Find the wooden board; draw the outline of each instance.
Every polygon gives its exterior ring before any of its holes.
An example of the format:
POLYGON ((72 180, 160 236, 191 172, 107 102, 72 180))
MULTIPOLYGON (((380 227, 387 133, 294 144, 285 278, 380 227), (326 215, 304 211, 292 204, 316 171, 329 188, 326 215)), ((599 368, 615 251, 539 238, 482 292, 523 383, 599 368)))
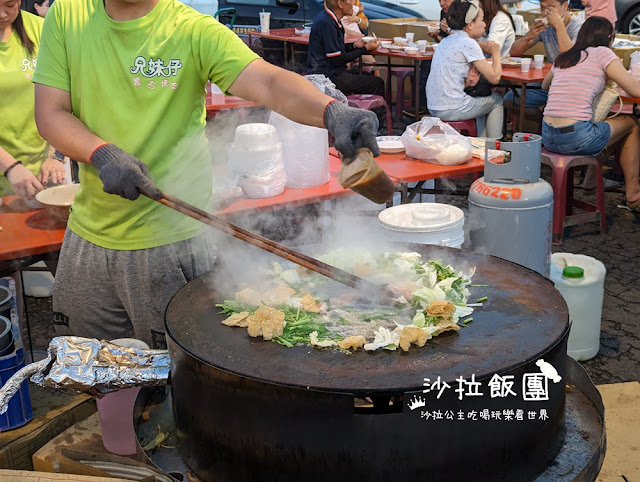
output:
POLYGON ((597 387, 602 397, 605 407, 605 417, 607 444, 605 459, 597 481, 604 482, 640 481, 640 414, 639 410, 640 404, 640 383, 636 382, 601 385, 597 387))

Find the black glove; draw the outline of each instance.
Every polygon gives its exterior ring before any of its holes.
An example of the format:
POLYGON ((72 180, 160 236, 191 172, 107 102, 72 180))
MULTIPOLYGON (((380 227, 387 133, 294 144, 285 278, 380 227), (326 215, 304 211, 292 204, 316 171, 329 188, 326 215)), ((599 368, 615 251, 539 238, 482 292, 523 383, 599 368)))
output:
POLYGON ((335 139, 335 147, 343 155, 343 162, 348 163, 353 159, 357 149, 365 147, 372 151, 374 157, 380 154, 376 139, 378 128, 378 120, 376 115, 370 111, 350 107, 338 101, 334 101, 327 105, 324 115, 324 123, 326 127, 335 139))
POLYGON ((155 185, 151 177, 148 167, 140 160, 113 144, 104 144, 95 150, 90 159, 92 165, 98 170, 98 174, 103 184, 103 189, 106 193, 119 195, 130 200, 136 200, 142 192, 153 199, 159 199, 163 197, 162 193, 155 185))

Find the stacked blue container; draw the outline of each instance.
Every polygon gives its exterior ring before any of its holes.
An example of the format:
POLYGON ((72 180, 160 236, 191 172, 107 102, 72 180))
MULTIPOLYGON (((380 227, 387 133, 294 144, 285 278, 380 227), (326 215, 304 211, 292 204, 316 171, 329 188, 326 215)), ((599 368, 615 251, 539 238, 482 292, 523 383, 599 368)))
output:
MULTIPOLYGON (((0 382, 2 386, 19 370, 25 366, 23 347, 16 348, 16 340, 19 340, 19 324, 16 323, 16 330, 13 329, 12 318, 12 312, 16 314, 16 305, 15 294, 8 279, 0 279, 0 382)), ((33 418, 28 385, 27 381, 24 381, 20 389, 10 401, 6 412, 0 416, 0 431, 7 431, 24 425, 33 418)))

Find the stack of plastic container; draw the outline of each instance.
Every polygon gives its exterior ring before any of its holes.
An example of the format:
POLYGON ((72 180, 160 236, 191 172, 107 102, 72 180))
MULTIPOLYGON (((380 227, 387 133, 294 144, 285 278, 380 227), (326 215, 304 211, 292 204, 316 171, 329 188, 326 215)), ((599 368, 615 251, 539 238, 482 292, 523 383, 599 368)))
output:
POLYGON ((229 151, 229 167, 234 174, 238 175, 240 179, 239 184, 248 198, 265 198, 275 196, 283 192, 287 179, 284 164, 282 146, 275 127, 271 125, 262 123, 251 123, 238 126, 235 133, 234 141, 229 151))

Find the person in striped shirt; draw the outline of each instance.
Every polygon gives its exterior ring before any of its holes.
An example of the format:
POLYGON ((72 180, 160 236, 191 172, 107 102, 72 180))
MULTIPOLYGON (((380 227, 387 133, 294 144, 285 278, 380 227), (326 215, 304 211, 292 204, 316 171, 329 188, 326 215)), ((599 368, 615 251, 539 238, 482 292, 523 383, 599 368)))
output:
POLYGON ((640 170, 640 128, 634 117, 624 116, 609 119, 603 122, 593 122, 593 101, 604 87, 607 79, 613 80, 632 96, 640 97, 640 81, 626 71, 621 61, 610 48, 616 33, 608 19, 596 16, 587 19, 580 30, 574 46, 557 57, 552 69, 543 82, 542 88, 549 91, 542 127, 542 140, 544 147, 550 151, 565 154, 597 155, 606 148, 621 142, 620 160, 625 179, 626 204, 630 209, 640 211, 640 185, 638 177, 640 170))

